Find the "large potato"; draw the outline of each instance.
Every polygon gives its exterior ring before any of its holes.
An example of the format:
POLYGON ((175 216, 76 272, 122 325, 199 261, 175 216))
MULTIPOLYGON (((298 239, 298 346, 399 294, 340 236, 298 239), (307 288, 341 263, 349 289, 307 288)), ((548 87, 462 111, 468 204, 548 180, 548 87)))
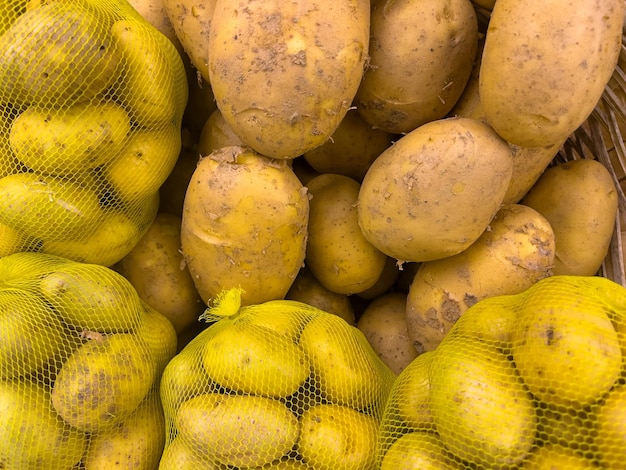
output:
POLYGON ((470 118, 449 118, 430 122, 419 127, 403 137, 378 157, 368 171, 361 185, 358 201, 358 221, 366 239, 387 255, 403 261, 426 261, 454 255, 469 247, 483 232, 500 207, 512 174, 512 162, 510 147, 485 123, 470 118))
POLYGON ((622 28, 626 4, 621 0, 573 2, 569 0, 556 0, 548 5, 540 0, 521 2, 514 0, 498 0, 493 9, 487 30, 480 71, 480 94, 487 120, 503 138, 514 144, 529 147, 547 146, 561 142, 584 122, 597 104, 616 66, 622 41, 622 28))
POLYGON ((434 350, 463 313, 478 301, 492 296, 522 292, 539 280, 551 275, 555 257, 555 235, 548 221, 534 209, 520 205, 503 205, 490 225, 477 241, 464 251, 454 256, 422 263, 418 269, 408 290, 406 314, 409 333, 419 352, 434 350))
POLYGON ((370 10, 369 2, 364 0, 306 1, 283 2, 278 0, 250 0, 240 3, 234 3, 228 0, 217 0, 213 14, 208 43, 209 75, 217 105, 226 120, 243 142, 262 154, 274 158, 293 158, 324 143, 333 133, 349 109, 362 77, 368 50, 370 10))
POLYGON ((199 162, 188 188, 183 209, 181 233, 182 251, 199 293, 206 304, 226 288, 240 287, 244 290, 243 303, 252 304, 283 297, 289 289, 304 261, 309 209, 309 203, 305 189, 286 162, 270 159, 243 147, 224 147, 199 162))
POLYGON ((406 133, 427 122, 442 118, 450 111, 461 94, 470 75, 477 51, 478 37, 478 26, 474 8, 470 0, 424 0, 420 1, 404 0, 389 0, 376 3, 372 10, 371 23, 370 62, 356 96, 355 102, 358 111, 365 120, 373 126, 392 133, 406 133))
POLYGON ((350 295, 366 290, 374 285, 382 273, 387 257, 364 237, 358 223, 357 203, 360 186, 358 182, 346 176, 337 174, 323 174, 311 179, 306 185, 311 196, 306 255, 306 263, 313 274, 329 291, 350 295))

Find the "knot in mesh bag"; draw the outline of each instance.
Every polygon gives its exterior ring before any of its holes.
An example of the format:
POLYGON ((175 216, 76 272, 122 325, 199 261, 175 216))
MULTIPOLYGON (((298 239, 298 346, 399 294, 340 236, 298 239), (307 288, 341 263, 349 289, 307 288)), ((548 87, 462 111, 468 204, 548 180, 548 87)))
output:
POLYGON ((559 275, 542 279, 522 293, 488 298, 470 307, 436 349, 419 356, 399 375, 390 393, 380 427, 377 460, 382 469, 419 468, 426 461, 434 468, 484 468, 505 469, 554 468, 623 468, 626 445, 626 393, 624 359, 626 348, 626 288, 604 277, 559 275))
POLYGON ((158 392, 160 378, 166 363, 175 354, 177 338, 173 327, 166 318, 143 302, 124 277, 102 265, 80 263, 68 259, 41 253, 24 252, 0 257, 0 468, 43 470, 79 468, 112 468, 113 462, 127 461, 133 468, 155 468, 163 449, 165 437, 164 416, 158 392))
POLYGON ((181 124, 188 93, 184 64, 174 45, 135 11, 127 2, 118 0, 71 0, 0 2, 0 99, 0 224, 0 256, 22 251, 39 251, 85 262, 110 266, 129 252, 155 217, 159 201, 158 190, 173 168, 181 148, 181 124))
POLYGON ((212 323, 189 343, 167 364, 161 383, 161 395, 169 434, 160 464, 162 470, 188 468, 266 468, 373 469, 378 426, 386 399, 395 376, 378 357, 360 331, 339 317, 297 301, 278 300, 241 307, 241 290, 233 289, 223 293, 203 316, 212 323))

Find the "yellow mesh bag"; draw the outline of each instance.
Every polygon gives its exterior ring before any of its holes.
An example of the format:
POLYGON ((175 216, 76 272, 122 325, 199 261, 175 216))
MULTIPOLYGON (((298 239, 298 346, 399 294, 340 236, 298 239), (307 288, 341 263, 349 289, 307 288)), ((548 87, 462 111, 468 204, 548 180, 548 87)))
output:
POLYGON ((161 381, 161 396, 166 419, 167 441, 160 465, 160 470, 178 470, 202 468, 272 468, 358 470, 373 468, 378 427, 386 399, 395 376, 376 354, 360 331, 337 316, 297 301, 277 300, 241 307, 241 289, 232 289, 224 292, 203 316, 212 323, 183 348, 167 365, 161 381))
POLYGON ((131 250, 156 215, 159 202, 159 188, 173 168, 181 149, 181 123, 188 93, 186 74, 182 60, 174 45, 123 0, 2 0, 0 6, 0 172, 0 256, 22 251, 38 251, 89 263, 111 266, 131 250))
POLYGON ((0 257, 0 420, 0 468, 22 470, 112 469, 121 462, 128 462, 129 468, 146 469, 155 468, 161 455, 165 440, 165 422, 158 392, 161 374, 167 362, 176 352, 177 338, 173 327, 166 318, 143 302, 125 278, 109 268, 99 265, 82 263, 43 253, 23 252, 0 257))
POLYGON ((626 288, 604 277, 553 276, 541 280, 520 294, 491 297, 475 304, 463 315, 436 349, 419 356, 400 373, 390 393, 380 426, 377 461, 381 469, 452 468, 528 469, 532 468, 623 469, 626 455, 626 371, 624 364, 626 349, 626 288))

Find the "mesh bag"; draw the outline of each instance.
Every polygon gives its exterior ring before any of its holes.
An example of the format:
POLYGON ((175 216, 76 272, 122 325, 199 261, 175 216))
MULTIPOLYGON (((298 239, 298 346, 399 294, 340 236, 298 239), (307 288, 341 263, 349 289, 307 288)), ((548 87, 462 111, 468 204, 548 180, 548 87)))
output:
POLYGON ((299 468, 364 470, 373 467, 378 426, 386 399, 395 376, 376 355, 361 332, 337 316, 297 301, 277 300, 241 307, 241 290, 233 289, 224 292, 203 315, 211 324, 191 341, 168 364, 161 380, 161 395, 167 426, 167 442, 160 464, 162 470, 196 468, 299 468))
POLYGON ((109 469, 123 461, 131 465, 125 468, 148 469, 155 468, 162 452, 165 439, 165 423, 158 390, 161 374, 167 362, 176 353, 177 339, 174 329, 167 319, 143 302, 126 279, 111 269, 101 265, 81 263, 44 253, 22 252, 0 258, 1 287, 0 292, 0 468, 26 470, 65 470, 82 466, 87 469, 109 469))
POLYGON ((125 0, 7 0, 0 2, 0 108, 0 238, 0 256, 22 251, 38 251, 89 263, 111 266, 129 251, 147 228, 158 210, 159 188, 173 168, 181 149, 181 124, 188 93, 186 73, 182 60, 173 44, 134 10, 125 0))
POLYGON ((612 469, 623 468, 626 455, 626 393, 624 361, 626 350, 626 288, 604 277, 555 275, 539 281, 522 293, 488 298, 479 302, 467 310, 436 349, 419 356, 401 372, 392 388, 380 426, 377 459, 381 469, 444 468, 601 468, 612 469))

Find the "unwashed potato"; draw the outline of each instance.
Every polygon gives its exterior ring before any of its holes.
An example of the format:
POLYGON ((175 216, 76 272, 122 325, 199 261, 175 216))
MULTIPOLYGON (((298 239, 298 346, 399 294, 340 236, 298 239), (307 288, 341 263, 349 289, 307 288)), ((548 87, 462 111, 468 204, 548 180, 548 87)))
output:
POLYGON ((114 266, 115 270, 125 277, 133 286, 142 299, 170 320, 178 334, 196 321, 206 306, 202 301, 180 251, 181 239, 181 216, 160 212, 143 236, 130 252, 114 266))
POLYGON ((197 145, 197 154, 205 156, 222 147, 237 145, 244 145, 240 138, 234 133, 232 129, 224 119, 219 109, 215 109, 208 118, 202 128, 197 145))
POLYGON ((500 207, 512 175, 512 160, 510 148, 489 126, 478 120, 466 118, 447 118, 426 123, 404 136, 379 156, 370 167, 361 185, 358 200, 358 221, 365 238, 383 253, 402 261, 426 261, 454 255, 469 247, 483 232, 500 207))
POLYGON ((293 158, 324 143, 336 129, 350 107, 362 77, 368 50, 370 18, 370 1, 360 0, 307 1, 285 2, 278 0, 250 0, 240 3, 234 3, 228 0, 217 0, 213 14, 208 43, 209 76, 217 104, 225 119, 242 141, 263 155, 274 158, 293 158))
POLYGON ((252 304, 285 297, 304 261, 309 211, 309 203, 306 191, 285 160, 273 160, 244 147, 231 146, 222 148, 200 160, 188 187, 184 203, 181 228, 181 242, 183 254, 197 289, 205 303, 230 287, 242 288, 245 292, 242 297, 243 304, 252 304))
POLYGON ((622 30, 626 5, 622 0, 591 1, 577 2, 575 8, 570 0, 552 1, 547 10, 545 1, 537 0, 522 2, 515 0, 497 0, 493 8, 486 34, 480 72, 480 96, 487 120, 502 137, 513 144, 528 147, 548 146, 561 142, 585 121, 597 104, 616 66, 622 42, 622 30))
POLYGON ((391 292, 372 300, 361 314, 358 321, 357 326, 363 333, 376 352, 395 374, 399 374, 411 361, 417 357, 418 353, 408 332, 406 313, 407 295, 397 292, 391 292))
POLYGON ((587 159, 577 159, 548 168, 520 202, 534 209, 545 217, 553 228, 556 238, 556 256, 554 262, 553 274, 590 275, 596 274, 608 252, 616 219, 618 204, 617 190, 609 170, 597 160, 587 159))
POLYGON ((474 8, 470 0, 423 0, 418 2, 409 0, 389 0, 380 2, 373 6, 371 20, 370 61, 355 99, 358 112, 370 125, 392 133, 406 133, 427 122, 445 117, 460 96, 470 75, 477 51, 478 35, 478 26, 474 8))
POLYGON ((406 317, 410 336, 419 352, 434 350, 463 313, 478 301, 491 296, 520 293, 539 280, 551 275, 555 257, 555 235, 548 221, 536 210, 518 204, 514 205, 503 205, 491 222, 489 227, 474 244, 459 254, 445 258, 422 263, 412 281, 407 298, 406 317))
POLYGON ((166 0, 127 0, 141 15, 145 19, 172 42, 180 52, 184 52, 182 45, 170 20, 165 6, 166 0))

